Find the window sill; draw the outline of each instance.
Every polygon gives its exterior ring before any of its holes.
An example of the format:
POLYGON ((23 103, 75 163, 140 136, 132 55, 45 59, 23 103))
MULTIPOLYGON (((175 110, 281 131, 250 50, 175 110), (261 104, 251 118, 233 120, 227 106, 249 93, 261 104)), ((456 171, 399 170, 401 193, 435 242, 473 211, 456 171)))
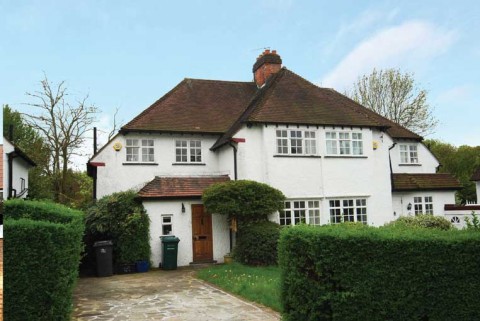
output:
POLYGON ((356 158, 354 159, 359 158, 366 158, 364 159, 368 158, 368 156, 362 155, 327 155, 323 157, 328 158, 356 158))
POLYGON ((137 166, 139 165, 144 166, 142 165, 153 166, 158 166, 158 163, 144 162, 125 162, 121 164, 124 165, 129 165, 127 166, 133 165, 137 165, 137 166))
POLYGON ((406 163, 402 163, 398 165, 401 166, 422 166, 422 164, 416 163, 410 163, 412 164, 406 163))
POLYGON ((287 155, 289 154, 284 155, 280 154, 277 154, 272 157, 285 158, 321 158, 321 156, 317 155, 287 155))
POLYGON ((184 165, 182 166, 206 166, 206 164, 204 163, 190 163, 186 162, 188 163, 172 163, 172 165, 176 166, 180 165, 180 166, 184 165))

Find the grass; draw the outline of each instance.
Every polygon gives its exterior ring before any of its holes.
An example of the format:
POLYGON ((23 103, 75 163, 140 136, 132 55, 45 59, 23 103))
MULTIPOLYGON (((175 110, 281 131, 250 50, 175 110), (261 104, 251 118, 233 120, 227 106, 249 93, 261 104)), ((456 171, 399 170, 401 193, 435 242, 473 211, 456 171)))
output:
POLYGON ((251 301, 259 303, 269 307, 276 311, 281 312, 282 310, 280 298, 280 270, 277 266, 267 267, 255 267, 247 266, 237 263, 225 265, 219 265, 206 268, 197 272, 197 277, 203 280, 213 284, 224 290, 242 297, 251 301))

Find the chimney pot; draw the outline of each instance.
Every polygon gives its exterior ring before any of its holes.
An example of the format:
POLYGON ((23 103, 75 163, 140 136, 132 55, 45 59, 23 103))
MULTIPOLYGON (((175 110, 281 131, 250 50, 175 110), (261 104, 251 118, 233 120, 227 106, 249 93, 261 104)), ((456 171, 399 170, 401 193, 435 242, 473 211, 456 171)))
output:
POLYGON ((270 49, 265 49, 263 53, 257 58, 255 63, 253 67, 254 80, 259 88, 262 87, 270 76, 276 73, 281 69, 282 65, 282 61, 280 56, 278 55, 276 50, 270 51, 270 49))

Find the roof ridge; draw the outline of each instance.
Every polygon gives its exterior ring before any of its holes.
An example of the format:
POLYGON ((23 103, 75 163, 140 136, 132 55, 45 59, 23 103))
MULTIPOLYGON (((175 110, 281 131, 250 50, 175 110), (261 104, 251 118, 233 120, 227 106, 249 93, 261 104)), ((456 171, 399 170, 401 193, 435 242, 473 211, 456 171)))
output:
POLYGON ((184 78, 184 81, 192 80, 194 81, 211 82, 216 82, 233 83, 248 84, 252 84, 255 82, 251 81, 239 81, 221 80, 212 79, 194 78, 190 78, 186 77, 188 78, 184 78))

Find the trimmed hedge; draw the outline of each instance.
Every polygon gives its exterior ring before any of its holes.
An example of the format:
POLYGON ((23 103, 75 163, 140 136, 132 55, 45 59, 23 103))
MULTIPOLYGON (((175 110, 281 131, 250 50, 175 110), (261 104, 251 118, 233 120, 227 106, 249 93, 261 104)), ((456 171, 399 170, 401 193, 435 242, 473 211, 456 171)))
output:
POLYGON ((448 230, 454 228, 451 222, 443 217, 439 216, 435 216, 431 214, 419 214, 415 216, 404 216, 400 217, 396 220, 386 225, 391 226, 403 227, 420 228, 431 228, 443 230, 448 230))
POLYGON ((480 233, 453 230, 445 231, 431 229, 381 228, 350 226, 340 224, 320 227, 302 226, 282 230, 279 244, 279 264, 282 270, 282 301, 284 309, 283 320, 446 320, 480 320, 480 300, 478 299, 480 262, 478 258, 480 251, 480 233))
POLYGON ((253 223, 241 227, 237 235, 237 244, 234 251, 234 256, 235 260, 241 263, 249 265, 277 265, 277 252, 278 242, 280 235, 280 225, 270 221, 265 221, 263 222, 253 223))
POLYGON ((4 245, 4 319, 13 321, 36 320, 43 321, 70 320, 73 305, 72 294, 77 279, 80 256, 83 246, 81 241, 84 229, 82 213, 60 205, 30 201, 12 200, 4 203, 4 212, 5 216, 4 225, 5 234, 4 245))

